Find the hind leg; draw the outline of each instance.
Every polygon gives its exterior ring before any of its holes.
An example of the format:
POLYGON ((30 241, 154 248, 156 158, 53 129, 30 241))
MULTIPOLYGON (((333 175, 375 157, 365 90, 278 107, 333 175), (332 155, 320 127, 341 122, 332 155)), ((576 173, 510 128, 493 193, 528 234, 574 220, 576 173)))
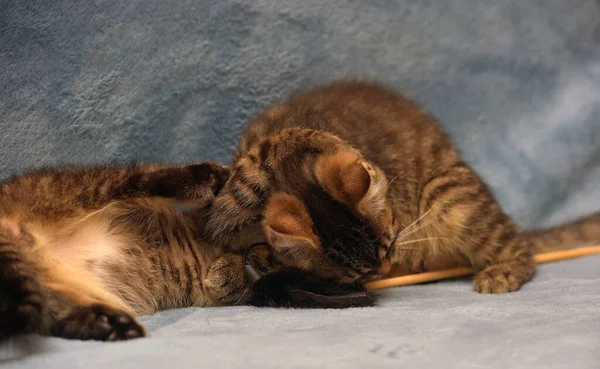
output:
POLYGON ((43 290, 37 281, 35 274, 17 252, 13 244, 0 241, 0 340, 17 333, 28 333, 37 331, 42 324, 46 312, 45 307, 46 297, 43 290))
POLYGON ((135 318, 133 312, 89 277, 70 268, 65 265, 58 266, 54 265, 51 270, 47 270, 45 274, 47 288, 51 297, 48 302, 49 319, 43 333, 54 336, 72 339, 113 341, 131 339, 145 336, 145 331, 135 318))
POLYGON ((89 340, 89 339, 110 341, 143 337, 145 333, 143 327, 139 324, 126 306, 96 283, 88 276, 56 261, 44 264, 31 253, 19 253, 15 244, 0 242, 0 340, 19 333, 35 333, 73 339, 89 340))

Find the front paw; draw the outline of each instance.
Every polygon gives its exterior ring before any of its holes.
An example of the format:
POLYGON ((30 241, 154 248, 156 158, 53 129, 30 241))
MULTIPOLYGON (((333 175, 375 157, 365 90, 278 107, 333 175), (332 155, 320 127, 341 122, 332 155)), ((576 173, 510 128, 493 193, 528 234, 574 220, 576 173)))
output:
POLYGON ((54 336, 71 339, 111 341, 126 340, 145 336, 145 330, 134 318, 126 312, 100 304, 94 304, 96 305, 76 307, 64 318, 53 324, 51 328, 51 334, 54 336))
POLYGON ((512 292, 518 290, 521 285, 516 277, 516 273, 513 266, 506 264, 496 264, 488 267, 478 273, 474 281, 474 288, 478 293, 491 294, 512 292))
POLYGON ((218 163, 212 162, 206 162, 198 164, 190 165, 186 167, 189 172, 196 183, 209 185, 213 193, 216 196, 224 186, 230 175, 230 170, 228 167, 218 163))
POLYGON ((232 305, 242 303, 248 292, 248 286, 244 278, 242 256, 233 254, 225 254, 214 261, 210 266, 206 277, 203 282, 207 293, 216 305, 232 305))

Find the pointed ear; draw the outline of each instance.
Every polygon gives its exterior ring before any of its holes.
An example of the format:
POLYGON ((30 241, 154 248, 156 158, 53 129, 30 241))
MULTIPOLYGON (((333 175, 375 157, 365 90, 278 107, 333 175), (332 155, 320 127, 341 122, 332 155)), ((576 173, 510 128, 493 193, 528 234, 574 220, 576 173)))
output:
POLYGON ((272 246, 277 249, 290 249, 304 247, 317 248, 319 243, 317 238, 312 231, 313 224, 311 219, 303 204, 296 198, 290 195, 278 193, 272 196, 266 208, 263 224, 268 238, 272 246))
POLYGON ((331 155, 322 157, 316 164, 316 174, 317 178, 323 187, 335 198, 350 205, 356 205, 364 198, 368 191, 371 184, 371 176, 363 164, 361 158, 357 153, 349 151, 344 151, 331 155))

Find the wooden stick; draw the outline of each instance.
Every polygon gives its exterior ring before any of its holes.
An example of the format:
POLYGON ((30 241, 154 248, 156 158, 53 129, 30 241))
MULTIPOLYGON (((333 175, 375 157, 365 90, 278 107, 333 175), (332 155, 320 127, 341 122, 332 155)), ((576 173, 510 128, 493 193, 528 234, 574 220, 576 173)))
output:
MULTIPOLYGON (((391 278, 384 279, 367 283, 366 286, 367 290, 373 290, 393 287, 410 285, 446 279, 464 276, 473 275, 473 269, 465 267, 452 269, 414 274, 391 278)), ((594 254, 600 254, 600 246, 596 246, 538 254, 534 258, 537 263, 547 263, 556 261, 582 257, 594 254)))

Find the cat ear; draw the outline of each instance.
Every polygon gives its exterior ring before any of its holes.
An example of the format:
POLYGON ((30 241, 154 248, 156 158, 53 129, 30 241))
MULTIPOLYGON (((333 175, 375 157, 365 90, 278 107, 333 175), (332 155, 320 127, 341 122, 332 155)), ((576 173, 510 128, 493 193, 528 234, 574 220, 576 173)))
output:
POLYGON ((313 224, 311 219, 303 204, 296 198, 290 195, 284 194, 274 194, 267 205, 263 222, 268 239, 272 246, 276 249, 289 249, 309 247, 310 248, 317 248, 319 243, 317 238, 312 231, 313 224))
POLYGON ((357 205, 367 194, 371 185, 371 176, 358 154, 350 151, 343 151, 335 154, 322 157, 317 163, 316 168, 316 174, 317 178, 321 184, 333 197, 350 205, 357 205))

